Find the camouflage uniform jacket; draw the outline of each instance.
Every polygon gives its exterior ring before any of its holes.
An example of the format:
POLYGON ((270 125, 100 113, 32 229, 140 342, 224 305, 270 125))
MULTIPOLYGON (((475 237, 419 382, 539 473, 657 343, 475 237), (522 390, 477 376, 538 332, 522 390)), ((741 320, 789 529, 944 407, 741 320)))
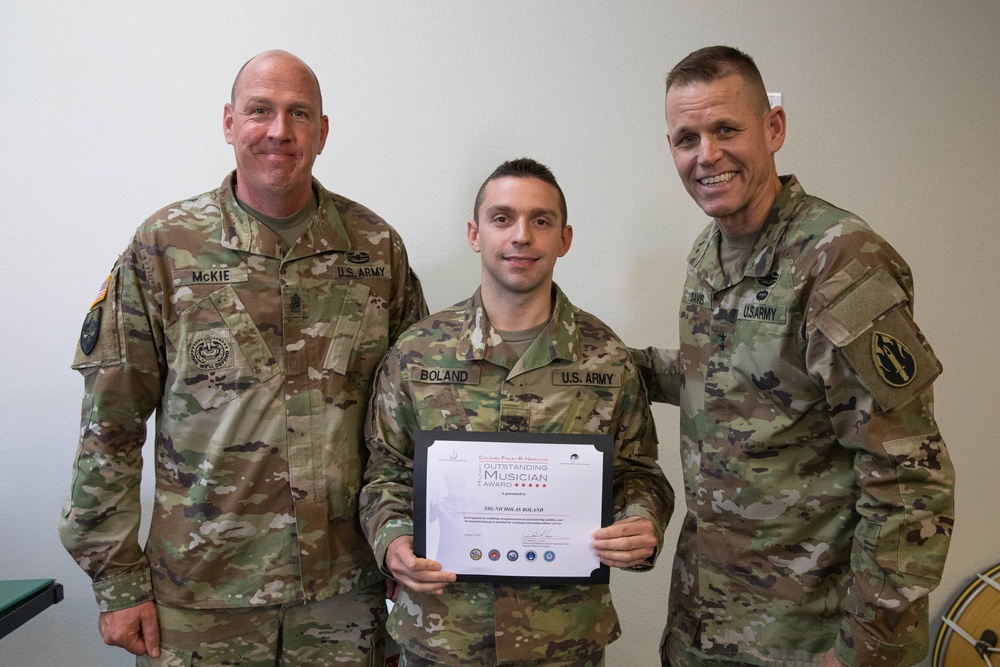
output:
MULTIPOLYGON (((653 521, 659 547, 673 504, 673 493, 656 462, 655 431, 640 378, 627 349, 604 323, 574 307, 556 287, 556 305, 550 322, 519 359, 490 326, 478 291, 471 299, 424 319, 398 339, 379 373, 365 434, 371 453, 362 500, 362 524, 381 565, 389 545, 397 537, 412 534, 412 436, 416 430, 464 430, 482 432, 518 430, 542 433, 607 433, 615 435, 613 481, 615 521, 634 514, 653 521), (440 380, 438 370, 467 370, 465 382, 440 380)), ((621 635, 608 586, 545 586, 469 583, 448 584, 442 595, 420 594, 404 588, 390 615, 389 633, 409 651, 441 664, 466 665, 540 661, 595 652, 621 635)), ((466 373, 450 373, 452 379, 466 373)))
POLYGON ((153 598, 164 605, 192 608, 248 607, 301 600, 316 601, 379 581, 381 576, 358 524, 357 503, 367 454, 362 442, 364 417, 375 369, 395 337, 427 312, 422 293, 396 232, 366 208, 315 185, 319 208, 302 236, 290 250, 266 226, 247 215, 233 198, 234 174, 218 189, 164 208, 140 226, 88 314, 73 366, 86 378, 81 431, 70 494, 59 526, 63 543, 91 578, 101 610, 117 610, 153 598), (147 419, 155 411, 155 502, 144 552, 139 547, 141 453, 147 419))
MULTIPOLYGON (((693 646, 710 659, 754 664, 811 665, 832 646, 847 665, 911 665, 927 655, 928 593, 939 581, 953 525, 953 468, 932 414, 931 384, 941 369, 912 318, 913 278, 902 258, 860 219, 806 194, 794 177, 782 177, 783 187, 742 272, 730 278, 723 274, 718 258, 720 233, 713 222, 694 243, 682 299, 679 352, 650 349, 638 356, 654 399, 679 403, 681 411, 681 459, 688 507, 675 559, 665 647, 693 646)), ((672 650, 670 656, 675 665, 701 664, 672 650)))

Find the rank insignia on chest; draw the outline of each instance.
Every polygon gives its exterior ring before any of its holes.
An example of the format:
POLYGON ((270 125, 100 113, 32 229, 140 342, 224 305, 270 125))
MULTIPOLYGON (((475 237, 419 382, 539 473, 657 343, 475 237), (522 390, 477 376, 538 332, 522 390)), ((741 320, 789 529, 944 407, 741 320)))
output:
POLYGON ((99 338, 102 313, 102 307, 97 307, 89 312, 86 317, 83 324, 80 336, 80 347, 84 355, 90 355, 93 351, 99 338))
POLYGON ((916 362, 914 357, 904 344, 897 339, 887 334, 880 332, 872 332, 872 355, 877 372, 886 383, 894 387, 903 387, 911 383, 916 375, 916 362))
POLYGON ((499 430, 502 432, 528 432, 529 428, 529 417, 527 413, 518 414, 505 413, 500 416, 500 426, 499 430))

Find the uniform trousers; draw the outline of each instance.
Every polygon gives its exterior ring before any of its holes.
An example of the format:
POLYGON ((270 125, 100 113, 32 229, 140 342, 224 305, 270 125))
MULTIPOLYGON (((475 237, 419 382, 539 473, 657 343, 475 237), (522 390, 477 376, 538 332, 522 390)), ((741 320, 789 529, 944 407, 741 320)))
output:
POLYGON ((159 624, 161 656, 157 659, 142 655, 136 660, 137 667, 233 667, 295 667, 341 665, 362 665, 368 667, 383 667, 386 633, 385 627, 386 613, 384 584, 380 582, 374 585, 353 590, 317 603, 297 603, 259 608, 218 609, 182 609, 156 604, 159 624))
MULTIPOLYGON (((604 650, 585 656, 579 656, 565 659, 547 660, 540 662, 503 663, 503 667, 604 667, 604 650)), ((450 667, 441 663, 433 662, 401 649, 400 654, 399 667, 450 667)))

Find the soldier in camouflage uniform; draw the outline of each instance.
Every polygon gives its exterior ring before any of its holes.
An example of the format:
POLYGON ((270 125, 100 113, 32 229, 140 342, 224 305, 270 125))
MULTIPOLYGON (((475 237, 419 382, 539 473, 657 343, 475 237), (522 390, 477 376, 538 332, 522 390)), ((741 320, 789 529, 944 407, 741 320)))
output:
POLYGON ((551 171, 532 160, 522 159, 502 164, 482 186, 468 230, 470 246, 482 256, 482 284, 471 299, 424 319, 398 339, 379 372, 365 433, 371 455, 362 496, 362 524, 383 569, 404 584, 387 626, 401 647, 404 665, 495 665, 602 666, 604 647, 621 634, 608 586, 459 583, 436 562, 415 557, 412 548, 413 437, 415 430, 522 431, 545 433, 605 433, 614 435, 614 524, 595 532, 595 551, 605 564, 631 570, 649 570, 661 549, 663 532, 673 506, 673 494, 656 462, 655 434, 644 389, 627 349, 605 324, 573 306, 551 280, 554 264, 569 248, 573 231, 565 223, 565 202, 551 171))
POLYGON ((680 349, 636 353, 653 397, 681 406, 681 457, 687 505, 672 576, 670 604, 661 651, 664 665, 912 665, 927 655, 928 594, 939 582, 953 524, 953 468, 933 417, 931 383, 942 369, 912 319, 913 288, 911 272, 899 254, 857 217, 807 194, 794 176, 777 176, 773 156, 784 140, 785 116, 780 107, 770 109, 761 77, 749 56, 725 46, 693 52, 667 78, 666 114, 671 152, 683 183, 700 207, 714 219, 692 247, 680 312, 680 349))
POLYGON ((81 435, 69 498, 59 528, 64 545, 93 580, 104 640, 141 656, 139 664, 188 665, 381 664, 385 613, 383 577, 359 528, 357 500, 364 470, 363 421, 375 369, 395 337, 427 312, 422 293, 397 233, 367 208, 326 190, 310 174, 328 132, 315 74, 300 60, 285 52, 269 52, 252 59, 239 73, 224 118, 224 132, 235 149, 237 168, 216 190, 168 206, 145 221, 115 266, 87 315, 73 366, 85 377, 81 435), (145 550, 139 546, 141 452, 147 418, 155 411, 155 503, 145 550))

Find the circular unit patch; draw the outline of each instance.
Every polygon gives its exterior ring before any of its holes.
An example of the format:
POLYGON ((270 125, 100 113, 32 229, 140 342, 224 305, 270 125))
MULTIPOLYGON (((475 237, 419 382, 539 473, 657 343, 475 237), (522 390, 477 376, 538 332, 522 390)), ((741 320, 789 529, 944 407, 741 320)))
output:
POLYGON ((216 334, 209 333, 198 338, 191 346, 189 353, 190 360, 193 365, 203 370, 215 370, 225 367, 230 363, 232 356, 231 346, 229 342, 216 334))

